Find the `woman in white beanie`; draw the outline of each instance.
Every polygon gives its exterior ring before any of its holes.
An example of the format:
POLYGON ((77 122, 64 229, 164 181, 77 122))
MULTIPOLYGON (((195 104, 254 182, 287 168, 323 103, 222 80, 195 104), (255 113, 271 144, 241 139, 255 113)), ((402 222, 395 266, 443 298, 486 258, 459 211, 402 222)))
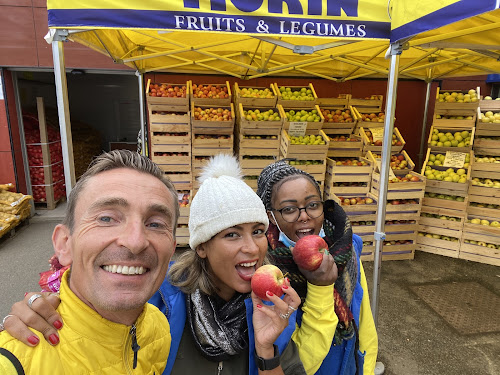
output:
POLYGON ((200 178, 201 186, 191 203, 189 224, 191 249, 182 254, 169 270, 168 276, 158 292, 150 301, 166 313, 171 327, 172 341, 171 349, 164 374, 258 374, 306 374, 294 343, 291 339, 295 326, 295 309, 301 300, 288 282, 282 289, 285 294, 283 300, 269 292, 267 296, 275 305, 267 306, 251 291, 250 280, 255 270, 265 262, 267 247, 266 231, 269 223, 263 203, 253 191, 241 178, 241 170, 235 158, 228 155, 220 154, 211 159, 200 178))

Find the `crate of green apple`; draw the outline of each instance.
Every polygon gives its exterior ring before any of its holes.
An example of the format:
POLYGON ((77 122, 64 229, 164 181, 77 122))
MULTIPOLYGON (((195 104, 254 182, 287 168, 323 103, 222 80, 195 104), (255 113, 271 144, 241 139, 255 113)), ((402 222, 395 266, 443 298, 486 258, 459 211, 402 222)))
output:
POLYGON ((420 220, 419 219, 420 231, 427 231, 427 227, 440 228, 457 232, 461 232, 463 227, 464 219, 466 214, 464 211, 460 211, 449 209, 439 208, 428 206, 424 204, 422 206, 420 220))
POLYGON ((433 151, 444 152, 448 151, 463 152, 469 152, 473 148, 475 129, 474 127, 459 130, 451 128, 440 127, 433 125, 430 130, 428 141, 428 147, 432 148, 433 151))
POLYGON ((238 146, 239 150, 238 151, 239 155, 266 156, 272 155, 278 157, 279 155, 280 141, 280 137, 277 135, 247 135, 239 133, 238 138, 239 143, 238 146))
MULTIPOLYGON (((330 146, 328 152, 328 157, 335 158, 354 158, 361 157, 363 152, 362 151, 363 144, 360 136, 352 134, 348 135, 326 134, 330 139, 330 146)), ((325 133, 332 131, 327 129, 325 133)))
POLYGON ((423 166, 422 171, 426 178, 427 191, 431 191, 445 194, 458 195, 463 195, 467 193, 471 170, 470 165, 470 161, 473 160, 473 154, 470 152, 465 154, 465 161, 462 167, 446 167, 442 164, 446 164, 446 156, 430 149, 428 149, 426 158, 423 166))
POLYGON ((470 240, 463 237, 460 249, 459 258, 461 259, 473 261, 496 266, 500 266, 500 244, 496 243, 488 243, 484 241, 480 240, 470 240))
POLYGON ((354 116, 352 107, 348 107, 343 109, 337 109, 324 106, 319 106, 322 114, 324 118, 323 129, 326 133, 331 134, 341 134, 343 135, 352 133, 357 122, 354 116))
POLYGON ((316 104, 312 109, 303 109, 297 108, 289 109, 285 109, 282 105, 278 104, 278 108, 280 115, 283 119, 283 129, 288 131, 294 124, 292 123, 306 123, 306 130, 305 134, 317 134, 322 127, 324 122, 324 118, 319 108, 316 104))
POLYGON ((479 106, 480 110, 500 111, 500 97, 494 98, 493 97, 488 95, 483 97, 484 96, 480 95, 479 106))
POLYGON ((468 193, 470 195, 475 195, 487 197, 491 198, 490 202, 494 204, 500 203, 500 179, 482 178, 475 177, 470 180, 470 183, 468 193))
POLYGON ((192 132, 196 134, 215 134, 228 135, 233 134, 235 117, 234 107, 232 103, 226 106, 213 107, 206 105, 196 105, 192 102, 191 107, 191 114, 192 118, 191 122, 192 132))
POLYGON ((167 83, 153 83, 149 78, 146 87, 146 96, 148 104, 155 105, 163 105, 172 106, 170 109, 182 110, 189 111, 190 89, 190 80, 183 84, 167 83))
POLYGON ((476 154, 494 156, 500 156, 500 136, 479 136, 476 131, 476 135, 474 145, 474 151, 476 154))
POLYGON ((315 134, 302 136, 290 136, 286 130, 282 128, 280 143, 280 152, 283 157, 288 158, 296 158, 304 160, 322 160, 326 159, 330 140, 322 130, 315 134))
MULTIPOLYGON (((368 128, 359 127, 359 133, 363 142, 363 149, 365 152, 370 151, 378 153, 382 153, 383 146, 383 140, 374 140, 372 133, 368 128)), ((405 144, 405 142, 398 129, 395 127, 391 139, 391 153, 401 153, 402 150, 405 144)))
POLYGON ((191 95, 191 101, 193 105, 200 106, 229 106, 232 101, 232 95, 230 86, 228 80, 224 83, 220 84, 202 84, 190 83, 191 95))
POLYGON ((283 124, 283 120, 277 108, 254 108, 244 107, 241 102, 238 105, 238 124, 240 133, 247 135, 273 135, 280 136, 281 130, 283 124))
POLYGON ((435 111, 433 120, 432 125, 437 127, 448 128, 455 129, 453 130, 469 129, 475 126, 477 117, 476 113, 470 110, 465 111, 463 110, 444 109, 439 110, 439 109, 435 111))
POLYGON ((192 134, 192 155, 197 156, 206 156, 215 155, 219 153, 233 153, 233 134, 228 135, 226 134, 192 134))
POLYGON ((484 196, 473 196, 475 195, 469 197, 467 209, 467 213, 471 215, 482 216, 493 218, 500 221, 500 202, 496 201, 496 203, 492 202, 490 197, 484 196))
POLYGON ((277 100, 277 96, 274 85, 270 83, 269 87, 244 86, 240 86, 235 82, 234 87, 235 103, 240 104, 244 106, 251 107, 270 107, 275 108, 277 100))
POLYGON ((466 210, 468 202, 468 197, 466 193, 462 196, 453 194, 445 194, 438 189, 437 192, 433 192, 427 191, 429 187, 426 187, 426 192, 425 192, 422 204, 423 208, 425 206, 427 210, 432 209, 437 210, 437 213, 441 212, 441 210, 450 210, 449 212, 445 212, 446 215, 458 216, 460 217, 465 215, 466 210), (452 215, 450 212, 456 213, 452 215))
POLYGON ((416 249, 420 251, 446 256, 454 258, 458 258, 461 245, 460 242, 460 237, 456 237, 444 234, 436 233, 430 233, 422 231, 419 231, 416 238, 417 245, 416 249))
POLYGON ((500 156, 485 156, 476 154, 475 155, 474 162, 471 167, 471 177, 486 178, 491 178, 495 179, 500 180, 500 156))
POLYGON ((443 90, 438 87, 436 97, 435 110, 467 110, 476 111, 479 104, 479 97, 477 93, 476 89, 460 90, 443 90))
POLYGON ((312 108, 316 105, 317 95, 311 82, 306 86, 279 86, 276 82, 274 85, 277 96, 277 104, 281 105, 285 108, 312 108))

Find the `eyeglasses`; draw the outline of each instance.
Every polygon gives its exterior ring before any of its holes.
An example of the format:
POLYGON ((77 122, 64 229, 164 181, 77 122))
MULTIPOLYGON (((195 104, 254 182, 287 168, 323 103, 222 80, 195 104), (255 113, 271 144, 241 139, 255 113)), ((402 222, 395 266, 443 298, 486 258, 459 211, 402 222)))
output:
POLYGON ((284 221, 291 223, 296 222, 299 218, 303 209, 306 213, 311 219, 319 218, 323 213, 323 201, 314 201, 309 203, 305 207, 289 206, 279 209, 275 209, 273 208, 271 209, 280 213, 284 221))

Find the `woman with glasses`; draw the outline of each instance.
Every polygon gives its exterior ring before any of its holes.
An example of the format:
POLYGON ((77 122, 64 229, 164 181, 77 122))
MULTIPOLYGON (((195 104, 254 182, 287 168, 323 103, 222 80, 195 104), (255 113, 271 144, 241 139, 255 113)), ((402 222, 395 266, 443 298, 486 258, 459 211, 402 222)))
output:
POLYGON ((295 331, 293 338, 298 348, 300 357, 308 374, 374 374, 378 348, 377 335, 371 311, 366 280, 359 256, 362 246, 361 238, 353 234, 348 218, 342 208, 332 200, 322 201, 320 186, 311 175, 288 164, 284 159, 266 167, 259 176, 257 193, 261 198, 266 208, 270 222, 267 234, 269 244, 268 255, 273 263, 287 273, 292 286, 303 300, 298 312, 298 323, 300 328, 295 331), (321 266, 315 271, 310 272, 299 268, 293 261, 292 254, 293 247, 300 238, 313 234, 323 237, 329 246, 329 254, 324 256, 321 266))

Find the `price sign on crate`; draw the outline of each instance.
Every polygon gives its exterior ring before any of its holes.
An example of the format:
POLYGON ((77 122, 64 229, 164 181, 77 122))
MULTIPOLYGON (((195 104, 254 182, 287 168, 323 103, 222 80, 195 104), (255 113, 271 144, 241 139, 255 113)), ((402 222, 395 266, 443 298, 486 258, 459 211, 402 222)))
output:
POLYGON ((466 155, 468 154, 464 153, 451 151, 447 151, 446 154, 443 164, 444 167, 463 168, 465 161, 466 155))
POLYGON ((303 136, 305 135, 307 127, 307 122, 290 122, 288 134, 289 133, 290 136, 297 136, 295 137, 303 136))
POLYGON ((374 142, 378 140, 382 141, 383 140, 384 132, 384 128, 382 127, 378 128, 369 128, 372 134, 373 139, 373 143, 374 142))

